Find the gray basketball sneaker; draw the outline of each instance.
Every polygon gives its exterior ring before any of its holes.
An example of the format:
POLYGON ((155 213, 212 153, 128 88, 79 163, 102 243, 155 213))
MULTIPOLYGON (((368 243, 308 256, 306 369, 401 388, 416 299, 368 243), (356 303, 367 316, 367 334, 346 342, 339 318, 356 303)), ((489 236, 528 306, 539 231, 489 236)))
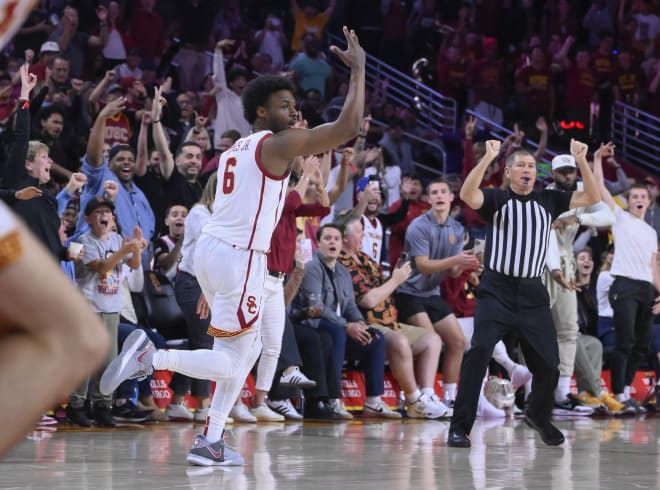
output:
POLYGON ((153 373, 152 359, 156 350, 154 345, 148 338, 145 332, 139 329, 135 329, 125 340, 120 353, 116 358, 112 360, 106 369, 101 378, 99 386, 100 392, 105 395, 109 395, 113 393, 122 382, 128 379, 143 379, 147 376, 153 373))
POLYGON ((240 466, 244 464, 244 460, 241 455, 230 449, 225 446, 224 438, 214 443, 208 442, 204 435, 199 434, 196 437, 192 447, 187 457, 188 463, 200 466, 240 466))

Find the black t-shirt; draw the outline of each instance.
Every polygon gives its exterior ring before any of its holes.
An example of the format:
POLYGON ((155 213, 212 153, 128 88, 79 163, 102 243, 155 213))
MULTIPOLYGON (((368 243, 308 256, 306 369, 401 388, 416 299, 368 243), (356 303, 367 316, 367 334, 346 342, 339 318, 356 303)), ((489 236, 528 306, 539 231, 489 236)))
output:
POLYGON ((201 197, 203 190, 202 186, 197 180, 193 183, 188 182, 179 172, 175 167, 169 180, 164 182, 164 188, 166 196, 166 208, 175 205, 182 205, 189 209, 198 202, 201 197))

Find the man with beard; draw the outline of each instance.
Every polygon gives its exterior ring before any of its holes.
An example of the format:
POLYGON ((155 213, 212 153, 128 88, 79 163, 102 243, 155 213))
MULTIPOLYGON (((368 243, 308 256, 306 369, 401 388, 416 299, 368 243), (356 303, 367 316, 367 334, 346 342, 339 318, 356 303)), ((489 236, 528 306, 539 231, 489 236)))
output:
POLYGON ((412 184, 410 180, 404 181, 401 186, 401 205, 396 211, 389 213, 380 213, 382 206, 382 195, 380 191, 380 182, 375 174, 369 177, 364 177, 358 181, 356 188, 358 203, 352 211, 352 215, 360 218, 364 229, 361 251, 365 253, 375 262, 380 263, 381 259, 384 231, 390 226, 398 223, 405 219, 409 208, 408 196, 411 190, 412 184))
MULTIPOLYGON (((582 405, 579 400, 570 394, 570 380, 574 370, 578 332, 577 301, 575 284, 576 274, 576 264, 573 249, 573 244, 580 226, 606 227, 614 223, 614 215, 602 201, 594 205, 571 209, 561 215, 554 223, 552 233, 556 235, 558 248, 550 247, 546 261, 545 283, 550 297, 551 309, 557 335, 559 350, 559 379, 554 393, 555 403, 553 413, 558 414, 572 413, 590 415, 594 410, 582 405)), ((575 158, 571 155, 565 154, 554 157, 552 161, 552 172, 553 182, 547 188, 567 192, 583 191, 583 182, 577 182, 577 168, 575 158)))
POLYGON ((192 141, 183 142, 177 149, 174 159, 168 147, 166 137, 161 122, 162 107, 167 103, 162 94, 162 87, 156 88, 151 118, 153 127, 153 137, 156 148, 160 156, 160 165, 163 185, 168 206, 180 204, 189 209, 198 202, 201 197, 203 188, 199 182, 198 178, 202 163, 202 148, 196 143, 192 141))
MULTIPOLYGON (((111 101, 100 111, 94 124, 91 129, 87 147, 87 151, 83 159, 82 171, 87 177, 87 184, 82 192, 80 206, 84 210, 87 202, 98 196, 102 196, 104 191, 104 181, 109 180, 117 182, 119 189, 114 202, 115 206, 115 212, 120 230, 125 233, 132 231, 137 225, 142 231, 144 239, 149 242, 153 239, 155 228, 155 221, 154 214, 144 193, 137 186, 134 181, 136 163, 134 150, 129 145, 116 145, 112 147, 107 161, 102 152, 105 134, 106 119, 114 116, 124 109, 125 99, 121 97, 111 101)), ((78 222, 78 234, 86 231, 88 227, 81 212, 78 222)))

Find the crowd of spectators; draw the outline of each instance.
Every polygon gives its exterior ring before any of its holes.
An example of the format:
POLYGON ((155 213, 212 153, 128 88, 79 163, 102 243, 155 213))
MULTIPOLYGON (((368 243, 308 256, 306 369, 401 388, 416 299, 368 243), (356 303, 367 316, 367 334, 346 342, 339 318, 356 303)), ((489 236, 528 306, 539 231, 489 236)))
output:
MULTIPOLYGON (((248 80, 262 74, 283 74, 295 82, 302 125, 315 126, 331 119, 345 98, 348 82, 335 72, 324 49, 323 32, 341 23, 356 24, 366 50, 405 72, 416 58, 429 60, 423 80, 457 101, 460 113, 467 108, 514 128, 484 179, 484 185, 507 187, 503 161, 522 144, 526 133, 539 139, 539 158, 554 136, 569 128, 557 121, 581 122, 594 138, 607 136, 609 106, 617 99, 658 114, 660 16, 652 0, 578 2, 517 0, 460 2, 371 0, 357 10, 344 1, 139 0, 99 2, 42 0, 0 57, 1 183, 7 200, 75 280, 90 283, 89 273, 109 274, 121 258, 98 268, 87 244, 82 258, 71 252, 70 242, 90 240, 90 225, 107 228, 130 269, 161 272, 160 281, 173 283, 189 330, 162 333, 166 338, 188 337, 192 347, 204 347, 195 299, 179 279, 190 275, 189 257, 195 216, 209 214, 216 182, 221 153, 251 131, 243 115, 242 92, 248 80), (108 220, 97 208, 114 212, 108 220)), ((408 225, 431 208, 425 186, 427 179, 414 168, 422 150, 405 138, 407 133, 442 142, 454 174, 446 176, 449 214, 465 232, 470 247, 486 233, 482 219, 458 199, 462 179, 483 155, 486 134, 470 117, 451 134, 435 135, 416 126, 416 107, 404 107, 388 99, 388 81, 378 80, 368 95, 364 123, 357 139, 312 163, 296 162, 289 192, 297 198, 296 207, 314 206, 314 212, 292 211, 299 246, 298 269, 317 251, 317 239, 326 236, 313 263, 317 276, 326 278, 329 260, 338 267, 353 260, 339 254, 342 247, 356 253, 362 241, 363 267, 382 267, 386 273, 371 285, 351 274, 356 295, 341 302, 334 287, 316 292, 314 276, 306 267, 301 290, 289 292, 291 338, 301 343, 308 324, 348 325, 341 339, 318 333, 295 358, 305 360, 283 366, 277 379, 294 386, 299 371, 320 385, 310 390, 309 416, 348 418, 338 394, 346 340, 348 360, 361 359, 370 366, 368 411, 377 416, 394 416, 382 402, 382 361, 385 356, 406 393, 409 416, 434 418, 449 412, 465 341, 453 317, 469 316, 475 278, 468 274, 443 293, 452 319, 447 326, 431 311, 427 336, 392 334, 404 319, 415 326, 415 311, 398 320, 394 294, 411 272, 399 258, 406 247, 408 225), (452 377, 448 399, 435 399, 428 363, 438 364, 440 336, 445 343, 445 376, 452 377), (412 361, 425 363, 422 380, 413 374, 412 361), (322 294, 326 317, 309 295, 322 294), (367 285, 381 292, 368 302, 367 285)), ((117 420, 162 419, 147 383, 140 383, 140 410, 128 404, 132 387, 119 389, 112 412, 117 420)), ((612 237, 608 230, 582 227, 577 253, 589 244, 596 271, 612 237)), ((611 154, 608 186, 623 207, 631 181, 611 154)), ((645 180, 652 200, 645 220, 660 234, 658 179, 651 175, 645 180)), ((137 307, 124 293, 119 329, 141 328, 137 307)), ((177 407, 169 411, 172 418, 194 418, 180 407, 191 381, 177 378, 172 383, 177 407)), ((86 389, 81 389, 70 399, 69 419, 82 426, 91 424, 82 410, 86 389)), ((293 407, 282 393, 271 393, 271 408, 286 417, 295 418, 293 407)), ((113 425, 108 399, 97 397, 97 424, 113 425)), ((202 411, 208 402, 208 384, 194 382, 193 390, 202 411)), ((118 286, 130 272, 117 272, 115 287, 139 294, 144 285, 118 286)), ((277 277, 292 277, 296 269, 289 263, 277 277)), ((142 325, 153 334, 160 325, 142 325)))

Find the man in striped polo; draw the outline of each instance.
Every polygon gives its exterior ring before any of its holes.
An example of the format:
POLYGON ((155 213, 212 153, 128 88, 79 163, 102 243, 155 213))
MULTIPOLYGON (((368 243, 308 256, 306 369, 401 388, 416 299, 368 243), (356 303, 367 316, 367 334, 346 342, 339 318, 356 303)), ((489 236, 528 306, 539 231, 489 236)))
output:
POLYGON ((477 211, 487 224, 486 244, 484 264, 485 271, 478 289, 471 348, 464 357, 460 375, 460 383, 448 438, 448 445, 454 447, 470 447, 469 434, 475 419, 480 389, 495 343, 512 331, 519 335, 523 354, 534 377, 531 394, 524 421, 539 433, 547 445, 561 445, 565 437, 550 421, 554 399, 553 394, 558 378, 559 359, 556 333, 549 305, 549 296, 541 280, 552 222, 562 213, 569 209, 596 204, 600 199, 599 189, 586 160, 587 144, 571 140, 571 152, 579 166, 584 181, 584 191, 564 192, 547 189, 535 191, 536 163, 533 155, 525 150, 516 151, 507 158, 505 173, 510 182, 509 189, 479 188, 485 171, 500 151, 500 141, 486 141, 486 154, 466 178, 459 196, 466 204, 477 211))

